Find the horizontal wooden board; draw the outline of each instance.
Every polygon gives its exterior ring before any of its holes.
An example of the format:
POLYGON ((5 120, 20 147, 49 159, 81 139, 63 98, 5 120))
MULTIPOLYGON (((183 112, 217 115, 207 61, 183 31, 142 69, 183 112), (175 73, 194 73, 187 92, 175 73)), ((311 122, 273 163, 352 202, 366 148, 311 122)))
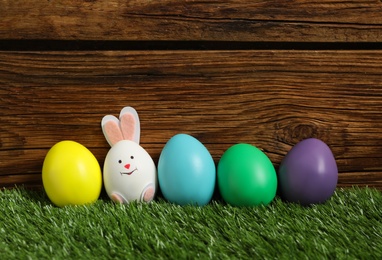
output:
POLYGON ((187 133, 193 135, 206 145, 217 163, 225 150, 235 143, 242 142, 250 143, 262 149, 270 158, 277 169, 283 157, 298 141, 310 137, 319 138, 327 143, 334 153, 340 171, 339 186, 366 185, 382 188, 382 51, 305 51, 254 50, 250 51, 125 51, 31 52, 0 52, 0 185, 5 186, 17 184, 41 185, 41 169, 45 154, 52 145, 62 140, 75 140, 86 146, 95 154, 101 165, 109 148, 102 134, 99 121, 107 114, 117 115, 123 106, 134 106, 141 117, 141 144, 152 156, 157 164, 161 150, 170 137, 178 133, 187 133))
POLYGON ((382 2, 375 0, 329 0, 311 1, 299 0, 287 1, 283 0, 273 1, 247 1, 243 0, 221 1, 188 0, 184 1, 172 0, 155 1, 141 0, 126 1, 120 0, 79 1, 69 0, 51 1, 29 0, 6 0, 1 2, 0 11, 0 39, 38 39, 61 40, 125 40, 134 41, 138 40, 177 41, 228 41, 287 42, 382 42, 382 2))

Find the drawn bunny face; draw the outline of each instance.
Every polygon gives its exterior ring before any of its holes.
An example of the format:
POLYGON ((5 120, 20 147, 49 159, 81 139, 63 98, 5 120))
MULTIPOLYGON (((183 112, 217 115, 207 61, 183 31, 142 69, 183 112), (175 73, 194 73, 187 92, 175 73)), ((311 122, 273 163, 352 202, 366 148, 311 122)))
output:
POLYGON ((106 191, 109 197, 116 202, 125 203, 132 201, 142 201, 149 202, 154 198, 157 185, 157 173, 155 165, 150 155, 139 145, 140 129, 139 120, 136 110, 130 107, 126 107, 121 111, 119 119, 110 115, 105 116, 101 123, 103 132, 108 142, 112 147, 105 158, 103 177, 106 191))

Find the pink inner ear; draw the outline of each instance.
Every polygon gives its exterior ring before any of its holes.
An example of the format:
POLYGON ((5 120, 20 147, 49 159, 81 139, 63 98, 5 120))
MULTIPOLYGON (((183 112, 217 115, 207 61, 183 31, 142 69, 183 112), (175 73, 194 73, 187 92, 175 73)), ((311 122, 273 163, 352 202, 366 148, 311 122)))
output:
POLYGON ((122 140, 123 140, 123 136, 120 130, 118 123, 114 121, 108 121, 104 126, 104 131, 107 133, 108 141, 113 145, 122 140))
POLYGON ((135 130, 135 126, 136 122, 134 117, 132 114, 126 113, 125 115, 124 113, 120 119, 120 122, 123 136, 125 140, 129 140, 133 141, 134 140, 135 130))

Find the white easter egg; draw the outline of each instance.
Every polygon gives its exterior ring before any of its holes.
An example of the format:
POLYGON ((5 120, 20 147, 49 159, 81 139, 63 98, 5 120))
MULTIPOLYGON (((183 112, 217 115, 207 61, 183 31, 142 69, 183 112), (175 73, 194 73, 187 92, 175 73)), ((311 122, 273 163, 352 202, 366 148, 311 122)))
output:
POLYGON ((152 200, 155 194, 157 183, 157 173, 155 164, 150 155, 138 144, 129 140, 121 140, 111 148, 106 157, 103 170, 103 175, 105 188, 108 195, 112 200, 121 202, 122 203, 127 203, 131 201, 143 201, 148 202, 152 200))

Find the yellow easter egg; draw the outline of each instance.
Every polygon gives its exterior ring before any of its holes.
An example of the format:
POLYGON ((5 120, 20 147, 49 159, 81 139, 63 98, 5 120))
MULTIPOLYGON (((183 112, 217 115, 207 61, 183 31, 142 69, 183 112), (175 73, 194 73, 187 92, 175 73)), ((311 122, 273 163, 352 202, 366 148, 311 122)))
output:
POLYGON ((96 158, 85 146, 73 141, 61 141, 53 146, 48 152, 43 163, 42 176, 43 185, 46 193, 51 201, 56 205, 60 207, 68 205, 81 205, 93 203, 97 200, 100 194, 102 186, 102 174, 100 166, 96 158))

